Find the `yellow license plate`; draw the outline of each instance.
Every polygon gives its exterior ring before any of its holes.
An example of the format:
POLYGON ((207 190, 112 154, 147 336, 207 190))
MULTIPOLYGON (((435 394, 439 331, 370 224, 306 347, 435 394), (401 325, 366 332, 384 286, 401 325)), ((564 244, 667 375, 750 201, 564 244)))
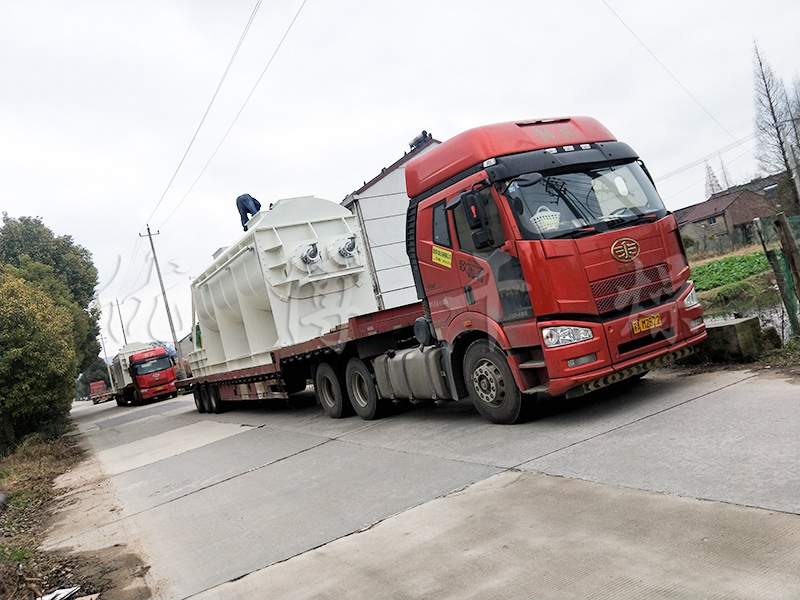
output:
POLYGON ((631 326, 633 334, 637 334, 657 328, 662 326, 661 314, 655 314, 638 318, 631 323, 631 326))

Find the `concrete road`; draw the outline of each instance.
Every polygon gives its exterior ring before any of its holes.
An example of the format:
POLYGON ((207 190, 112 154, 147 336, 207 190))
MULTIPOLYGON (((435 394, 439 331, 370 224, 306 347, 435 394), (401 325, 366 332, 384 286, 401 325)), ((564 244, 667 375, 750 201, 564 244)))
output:
POLYGON ((575 400, 540 403, 531 422, 515 426, 489 425, 467 405, 428 406, 369 423, 355 417, 334 422, 311 404, 292 409, 280 406, 248 407, 218 415, 199 415, 188 397, 130 409, 85 403, 74 405, 73 416, 92 447, 105 487, 102 502, 96 484, 85 530, 55 530, 50 545, 85 550, 122 542, 143 555, 150 568, 146 578, 156 599, 361 598, 668 598, 798 599, 800 587, 800 383, 763 372, 728 370, 692 375, 680 370, 653 372, 639 382, 575 400))

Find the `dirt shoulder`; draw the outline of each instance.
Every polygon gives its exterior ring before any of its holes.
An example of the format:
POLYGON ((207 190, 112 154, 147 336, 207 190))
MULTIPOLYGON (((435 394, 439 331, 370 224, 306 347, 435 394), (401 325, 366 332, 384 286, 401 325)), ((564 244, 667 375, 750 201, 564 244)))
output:
MULTIPOLYGON (((149 568, 131 545, 131 540, 118 516, 119 507, 110 484, 104 477, 97 461, 83 446, 80 434, 64 435, 58 442, 60 455, 55 461, 44 457, 27 458, 51 463, 47 473, 37 475, 36 492, 31 491, 33 485, 18 478, 9 480, 7 466, 3 464, 3 488, 9 502, 0 516, 2 532, 2 560, 0 564, 0 598, 7 600, 29 600, 58 589, 80 586, 78 595, 119 600, 147 600, 152 596, 143 578, 149 568), (49 487, 49 494, 41 488, 45 485, 49 487)), ((43 453, 52 452, 53 446, 43 445, 37 452, 43 453)))

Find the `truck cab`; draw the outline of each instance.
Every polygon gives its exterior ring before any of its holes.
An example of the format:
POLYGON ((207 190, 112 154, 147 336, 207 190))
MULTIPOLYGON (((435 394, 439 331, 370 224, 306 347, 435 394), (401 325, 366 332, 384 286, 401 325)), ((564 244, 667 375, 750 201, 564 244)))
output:
POLYGON ((172 360, 163 346, 132 354, 129 359, 129 371, 138 401, 140 401, 171 396, 177 396, 176 375, 172 360))
POLYGON ((468 394, 485 417, 497 422, 514 422, 519 415, 519 393, 582 394, 683 356, 707 335, 675 218, 667 211, 640 157, 593 118, 575 117, 489 125, 464 132, 408 163, 405 174, 409 199, 407 248, 418 295, 425 309, 424 321, 416 328, 421 343, 445 348, 448 379, 460 397, 468 394))

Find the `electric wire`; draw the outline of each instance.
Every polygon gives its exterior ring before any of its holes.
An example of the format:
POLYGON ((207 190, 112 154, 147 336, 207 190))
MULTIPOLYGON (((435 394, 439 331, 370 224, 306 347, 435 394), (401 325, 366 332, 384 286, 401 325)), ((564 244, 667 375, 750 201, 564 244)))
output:
MULTIPOLYGON (((695 160, 663 175, 654 178, 656 182, 662 181, 699 165, 719 155, 732 149, 743 145, 755 137, 756 133, 755 132, 724 147, 695 160)), ((746 154, 752 152, 749 148, 746 154)), ((741 154, 737 159, 741 158, 741 154)))
MULTIPOLYGON (((703 178, 694 181, 685 187, 673 193, 668 196, 664 196, 663 199, 665 202, 673 199, 677 197, 700 184, 706 179, 704 175, 703 178)), ((735 163, 736 161, 753 152, 756 146, 752 148, 746 148, 745 151, 729 161, 729 165, 735 163)), ((686 205, 690 207, 694 205, 686 205)), ((715 156, 715 154, 710 156, 715 156)))
POLYGON ((147 220, 151 221, 155 213, 162 202, 175 179, 192 147, 206 119, 238 53, 249 30, 260 7, 262 0, 257 0, 249 19, 230 58, 216 89, 204 113, 188 146, 161 196, 147 220))
MULTIPOLYGON (((255 5, 243 30, 212 97, 198 125, 190 142, 168 184, 147 220, 149 222, 153 217, 172 185, 195 141, 233 64, 236 57, 261 5, 262 0, 257 0, 255 5)), ((120 283, 118 295, 122 295, 124 299, 129 294, 122 294, 132 270, 141 244, 141 238, 137 238, 133 253, 120 283)), ((133 293, 136 283, 141 275, 141 268, 131 287, 131 293, 133 293)), ((148 264, 145 259, 144 264, 148 264)))
POLYGON ((225 133, 196 178, 180 201, 165 219, 161 223, 158 228, 162 228, 169 220, 183 203, 189 195, 210 164, 213 160, 235 125, 276 56, 294 25, 307 1, 303 0, 301 4, 276 47, 263 70, 237 113, 225 133))
POLYGON ((686 87, 669 69, 655 54, 633 30, 605 0, 601 0, 608 9, 662 68, 679 86, 721 129, 735 141, 740 142, 728 129, 717 120, 714 116, 686 87))

